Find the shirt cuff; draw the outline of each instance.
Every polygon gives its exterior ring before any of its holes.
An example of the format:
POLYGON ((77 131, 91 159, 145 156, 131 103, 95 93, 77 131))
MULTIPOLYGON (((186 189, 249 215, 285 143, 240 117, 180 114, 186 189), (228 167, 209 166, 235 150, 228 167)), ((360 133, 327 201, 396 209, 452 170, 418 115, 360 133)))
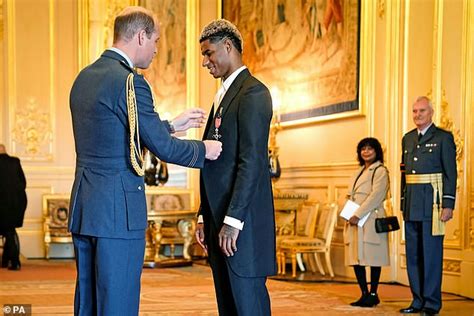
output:
POLYGON ((197 223, 200 224, 204 223, 203 216, 204 215, 198 215, 197 223))
POLYGON ((225 216, 224 220, 224 224, 231 226, 240 230, 242 230, 245 223, 235 218, 229 216, 225 216))

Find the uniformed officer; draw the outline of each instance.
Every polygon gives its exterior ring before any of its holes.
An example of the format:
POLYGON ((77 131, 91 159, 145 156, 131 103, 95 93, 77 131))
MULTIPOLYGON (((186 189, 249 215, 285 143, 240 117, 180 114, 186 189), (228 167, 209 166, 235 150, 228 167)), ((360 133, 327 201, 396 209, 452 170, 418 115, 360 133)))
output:
POLYGON ((74 82, 70 95, 70 101, 76 152, 76 173, 71 195, 69 229, 72 233, 76 258, 77 276, 74 307, 74 314, 80 316, 130 316, 139 314, 140 282, 145 246, 145 230, 147 226, 147 212, 144 188, 144 168, 141 152, 143 145, 161 160, 192 168, 203 168, 205 158, 215 160, 220 155, 222 143, 214 141, 181 140, 170 135, 175 132, 184 131, 193 126, 200 126, 203 118, 200 109, 189 109, 171 121, 162 121, 156 111, 156 106, 151 88, 142 75, 138 74, 134 68, 147 69, 157 51, 156 46, 160 36, 159 22, 153 12, 140 7, 127 7, 114 20, 114 43, 92 64, 81 71, 74 82))
POLYGON ((457 172, 456 167, 456 149, 453 137, 451 133, 435 126, 432 120, 434 111, 430 99, 422 95, 413 105, 413 118, 416 128, 403 136, 402 145, 403 152, 401 165, 402 177, 401 206, 405 222, 406 250, 406 259, 408 276, 413 298, 410 306, 399 311, 402 313, 416 313, 423 312, 429 315, 437 314, 441 308, 441 292, 444 228, 446 222, 452 218, 455 201, 457 172))

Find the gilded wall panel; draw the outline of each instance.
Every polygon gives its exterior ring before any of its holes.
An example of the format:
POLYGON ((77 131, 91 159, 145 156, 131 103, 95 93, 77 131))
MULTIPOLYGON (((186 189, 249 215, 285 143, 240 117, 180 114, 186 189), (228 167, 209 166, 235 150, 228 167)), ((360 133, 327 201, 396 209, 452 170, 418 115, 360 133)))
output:
POLYGON ((12 132, 12 141, 14 145, 14 150, 16 154, 27 160, 48 160, 52 159, 52 140, 53 138, 51 126, 51 116, 48 110, 40 106, 36 98, 30 97, 26 106, 15 108, 14 117, 14 122, 12 132))
POLYGON ((3 0, 0 0, 0 41, 4 40, 3 39, 3 27, 4 29, 3 24, 4 19, 3 16, 3 0))

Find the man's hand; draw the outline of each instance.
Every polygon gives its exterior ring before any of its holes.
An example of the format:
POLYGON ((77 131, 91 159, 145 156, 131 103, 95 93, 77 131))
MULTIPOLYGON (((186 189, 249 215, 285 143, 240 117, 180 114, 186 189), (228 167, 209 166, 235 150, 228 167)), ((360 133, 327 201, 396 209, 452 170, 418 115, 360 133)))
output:
POLYGON ((207 254, 208 252, 207 245, 205 241, 204 224, 202 223, 198 223, 196 228, 195 235, 196 239, 198 243, 202 248, 205 252, 207 254))
POLYGON ((202 141, 204 142, 206 149, 206 151, 205 158, 211 160, 216 160, 219 156, 222 150, 222 144, 220 141, 210 140, 206 140, 202 141))
POLYGON ((205 122, 206 117, 205 116, 205 111, 199 108, 191 108, 186 110, 180 114, 171 121, 176 132, 180 132, 188 130, 190 128, 198 128, 202 126, 205 122))
POLYGON ((446 222, 453 218, 453 209, 449 208, 443 208, 442 211, 440 218, 440 219, 442 222, 446 222))
POLYGON ((236 244, 240 230, 238 229, 226 224, 224 224, 221 229, 219 233, 219 245, 221 249, 221 250, 227 257, 232 256, 233 256, 236 251, 237 253, 237 248, 236 244))
POLYGON ((358 217, 354 215, 355 216, 353 216, 349 219, 349 223, 352 225, 357 225, 359 221, 359 217, 358 217))

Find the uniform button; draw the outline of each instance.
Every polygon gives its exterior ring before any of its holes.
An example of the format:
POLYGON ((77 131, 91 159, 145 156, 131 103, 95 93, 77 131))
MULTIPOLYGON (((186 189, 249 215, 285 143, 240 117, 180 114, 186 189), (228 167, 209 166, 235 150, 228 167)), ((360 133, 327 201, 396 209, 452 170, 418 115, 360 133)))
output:
POLYGON ((416 157, 414 157, 414 161, 417 161, 419 159, 416 157))
POLYGON ((432 149, 429 149, 429 152, 432 152, 432 149))
POLYGON ((406 150, 404 151, 405 155, 408 151, 406 150))
POLYGON ((138 190, 142 191, 140 190, 142 190, 142 186, 138 186, 138 190))
POLYGON ((420 145, 417 145, 417 148, 420 148, 420 145))
POLYGON ((412 173, 415 174, 417 172, 414 170, 412 170, 412 173))

